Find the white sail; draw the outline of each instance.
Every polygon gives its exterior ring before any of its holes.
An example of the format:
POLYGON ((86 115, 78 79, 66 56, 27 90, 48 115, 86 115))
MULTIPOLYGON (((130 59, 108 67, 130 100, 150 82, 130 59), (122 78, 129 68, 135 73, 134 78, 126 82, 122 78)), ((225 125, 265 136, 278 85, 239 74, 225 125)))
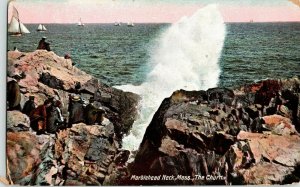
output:
POLYGON ((14 17, 12 17, 11 21, 8 28, 8 32, 11 33, 20 33, 19 21, 14 17))
POLYGON ((43 31, 47 31, 46 27, 42 24, 39 24, 38 29, 37 27, 37 31, 41 31, 39 32, 43 31))
POLYGON ((128 21, 127 26, 132 27, 134 27, 134 23, 133 22, 129 22, 128 21))
POLYGON ((14 6, 13 8, 13 15, 11 19, 11 21, 8 28, 8 32, 12 34, 31 33, 30 32, 25 26, 19 19, 19 14, 16 8, 14 6))
POLYGON ((84 26, 84 25, 81 20, 81 17, 77 25, 80 26, 84 26))
POLYGON ((26 33, 27 34, 31 32, 26 28, 24 24, 20 22, 21 33, 26 33))
POLYGON ((115 24, 113 25, 117 26, 121 26, 121 22, 115 22, 115 24))
POLYGON ((16 8, 13 6, 13 12, 12 17, 15 17, 18 21, 19 19, 19 14, 16 8))
POLYGON ((40 23, 37 29, 38 30, 42 30, 43 29, 41 24, 40 23))

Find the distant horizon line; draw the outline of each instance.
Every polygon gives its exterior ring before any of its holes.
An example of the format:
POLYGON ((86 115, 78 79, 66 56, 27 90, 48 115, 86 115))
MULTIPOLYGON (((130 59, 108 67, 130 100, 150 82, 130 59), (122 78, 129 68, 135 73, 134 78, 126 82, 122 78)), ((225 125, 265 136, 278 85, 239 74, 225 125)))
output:
MULTIPOLYGON (((241 22, 237 21, 228 21, 223 23, 300 23, 300 21, 252 21, 254 22, 248 21, 241 22)), ((71 24, 75 25, 79 24, 75 22, 69 23, 59 23, 51 22, 47 23, 39 22, 21 22, 24 24, 71 24)), ((82 24, 108 24, 123 23, 125 25, 128 23, 126 22, 85 22, 82 24)), ((138 24, 174 24, 171 22, 133 22, 131 23, 138 24)), ((11 22, 7 22, 8 25, 11 22)))

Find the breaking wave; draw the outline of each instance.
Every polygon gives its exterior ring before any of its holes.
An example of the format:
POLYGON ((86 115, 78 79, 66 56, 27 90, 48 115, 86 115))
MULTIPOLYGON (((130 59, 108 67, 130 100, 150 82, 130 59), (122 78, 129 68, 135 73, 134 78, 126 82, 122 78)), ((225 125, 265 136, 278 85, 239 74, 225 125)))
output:
POLYGON ((168 97, 175 91, 179 89, 194 90, 206 89, 217 86, 220 73, 219 60, 225 38, 225 25, 222 17, 216 5, 209 5, 200 9, 190 17, 184 17, 179 21, 171 25, 165 32, 161 34, 156 47, 151 53, 150 64, 152 68, 145 82, 139 86, 128 85, 118 86, 117 88, 139 94, 142 98, 139 107, 139 118, 134 122, 131 132, 123 140, 123 149, 133 150, 137 150, 143 138, 144 133, 152 118, 164 98, 168 97))

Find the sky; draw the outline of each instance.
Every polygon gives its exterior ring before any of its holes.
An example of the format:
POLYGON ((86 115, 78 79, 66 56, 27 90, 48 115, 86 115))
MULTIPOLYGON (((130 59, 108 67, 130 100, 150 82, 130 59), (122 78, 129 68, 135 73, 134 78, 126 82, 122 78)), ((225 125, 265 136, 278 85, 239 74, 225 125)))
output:
POLYGON ((200 8, 210 4, 217 4, 223 16, 225 22, 248 22, 252 20, 255 22, 275 22, 300 21, 300 8, 288 0, 13 0, 9 3, 8 10, 8 21, 10 21, 12 9, 12 5, 18 9, 21 21, 25 23, 76 23, 81 18, 84 23, 109 23, 120 22, 151 23, 172 23, 177 21, 182 17, 191 15, 200 8))

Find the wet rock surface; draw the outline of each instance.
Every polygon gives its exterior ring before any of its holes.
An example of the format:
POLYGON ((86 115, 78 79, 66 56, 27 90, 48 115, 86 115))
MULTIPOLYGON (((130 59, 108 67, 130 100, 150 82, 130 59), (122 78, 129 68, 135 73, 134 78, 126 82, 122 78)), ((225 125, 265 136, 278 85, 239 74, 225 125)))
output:
POLYGON ((23 185, 90 185, 115 184, 116 179, 120 174, 116 175, 117 167, 127 161, 129 155, 123 153, 127 150, 120 150, 122 137, 129 131, 137 113, 136 108, 140 97, 135 94, 121 91, 103 84, 98 80, 73 66, 71 59, 65 59, 56 55, 55 53, 42 50, 38 50, 31 53, 27 53, 8 51, 8 81, 15 81, 19 86, 20 96, 18 101, 22 107, 30 96, 35 96, 36 105, 41 105, 47 98, 52 97, 62 102, 62 113, 65 118, 68 118, 69 94, 77 94, 86 101, 91 97, 95 97, 95 105, 102 108, 105 112, 104 119, 101 124, 88 125, 84 123, 73 124, 71 127, 60 130, 54 134, 48 134, 38 135, 31 129, 29 117, 17 110, 13 110, 7 111, 7 155, 8 165, 13 183, 23 185))
POLYGON ((131 163, 126 163, 131 153, 127 150, 121 149, 121 141, 123 136, 128 133, 137 113, 136 107, 139 99, 137 95, 116 89, 103 84, 98 80, 73 66, 71 60, 60 57, 51 52, 39 50, 31 53, 8 52, 8 81, 16 80, 20 88, 21 107, 30 95, 35 96, 38 105, 42 104, 48 96, 53 96, 63 103, 62 111, 64 116, 68 116, 67 110, 69 101, 68 96, 74 93, 79 95, 86 100, 93 96, 97 107, 102 107, 106 112, 102 124, 88 125, 81 123, 74 124, 70 127, 53 134, 37 135, 30 127, 28 117, 15 109, 7 112, 7 159, 11 177, 14 184, 27 185, 143 185, 188 185, 221 184, 225 185, 238 184, 285 184, 298 183, 300 179, 300 146, 299 125, 300 109, 299 103, 300 97, 300 81, 298 77, 285 80, 267 80, 244 86, 234 90, 223 88, 214 88, 204 91, 187 91, 183 90, 175 91, 172 96, 164 100, 148 126, 140 147, 134 154, 136 159, 131 163))
POLYGON ((299 108, 299 77, 287 80, 268 80, 245 86, 235 90, 220 88, 215 88, 204 91, 188 91, 180 90, 173 93, 171 97, 164 100, 156 113, 147 129, 134 161, 128 165, 129 175, 121 180, 123 184, 173 185, 178 184, 186 185, 217 184, 227 185, 232 184, 288 184, 300 181, 299 168, 300 163, 299 108), (146 176, 159 176, 161 180, 151 180, 146 176), (167 180, 168 175, 171 179, 167 180))

